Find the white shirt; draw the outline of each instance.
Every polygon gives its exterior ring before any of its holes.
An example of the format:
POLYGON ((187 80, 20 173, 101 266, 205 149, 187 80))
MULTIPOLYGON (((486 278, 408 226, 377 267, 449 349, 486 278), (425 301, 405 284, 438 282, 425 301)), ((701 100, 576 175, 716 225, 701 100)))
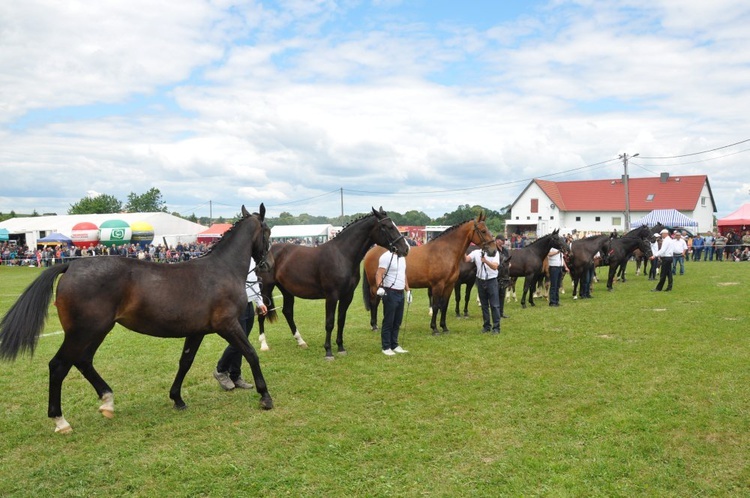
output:
POLYGON ((675 238, 674 240, 673 238, 674 246, 673 248, 674 252, 674 256, 679 256, 684 254, 687 250, 687 244, 685 240, 681 237, 679 239, 675 238))
POLYGON ((398 256, 393 253, 386 251, 379 257, 378 268, 382 268, 386 271, 383 277, 382 287, 389 289, 401 290, 405 289, 406 279, 405 273, 406 269, 406 262, 405 257, 398 256))
POLYGON ((561 267, 563 264, 562 256, 561 252, 557 249, 551 248, 548 254, 549 266, 561 267))
POLYGON ((247 301, 249 303, 254 301, 259 306, 264 305, 260 288, 257 277, 254 275, 256 267, 254 259, 252 257, 251 259, 245 286, 247 301))
MULTIPOLYGON (((476 249, 468 255, 472 263, 474 263, 476 267, 476 277, 483 280, 497 278, 498 274, 497 269, 492 269, 486 264, 482 262, 482 249, 476 249)), ((498 265, 500 264, 499 253, 496 251, 494 256, 489 256, 486 252, 483 257, 488 261, 495 263, 498 265)))
POLYGON ((667 236, 667 237, 662 238, 662 246, 657 252, 653 254, 656 257, 673 257, 674 253, 680 249, 676 246, 675 242, 671 237, 667 236))

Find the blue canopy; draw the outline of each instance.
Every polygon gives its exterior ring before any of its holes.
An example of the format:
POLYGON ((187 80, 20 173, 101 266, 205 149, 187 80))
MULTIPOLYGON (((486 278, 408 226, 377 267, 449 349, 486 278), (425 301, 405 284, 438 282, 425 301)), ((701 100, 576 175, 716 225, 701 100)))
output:
POLYGON ((60 233, 56 232, 53 232, 45 237, 38 239, 37 243, 63 243, 72 244, 72 239, 60 233))
POLYGON ((647 215, 639 220, 635 221, 631 223, 631 228, 636 228, 645 225, 652 227, 658 224, 671 227, 677 227, 698 226, 698 222, 686 216, 677 210, 675 209, 658 209, 652 211, 647 215))
POLYGON ((4 228, 0 228, 0 241, 5 241, 9 240, 9 234, 8 230, 4 228))

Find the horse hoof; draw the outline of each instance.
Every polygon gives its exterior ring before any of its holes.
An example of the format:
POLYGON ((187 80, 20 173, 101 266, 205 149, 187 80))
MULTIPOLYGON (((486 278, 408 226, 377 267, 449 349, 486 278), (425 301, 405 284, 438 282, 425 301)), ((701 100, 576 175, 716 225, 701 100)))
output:
POLYGON ((114 412, 113 410, 100 408, 99 411, 105 418, 112 419, 114 418, 114 412))
POLYGON ((263 351, 269 351, 270 349, 270 347, 266 344, 265 344, 261 346, 260 350, 263 351))
POLYGON ((175 403, 174 408, 174 409, 178 411, 182 411, 187 409, 187 406, 184 402, 180 404, 175 403))
POLYGON ((270 410, 274 407, 272 399, 271 400, 270 396, 266 398, 261 398, 260 403, 261 408, 265 410, 270 410))
POLYGON ((332 355, 326 355, 325 358, 325 360, 330 361, 334 361, 335 359, 336 358, 332 355))
POLYGON ((73 432, 72 426, 68 425, 61 427, 56 427, 55 429, 55 433, 60 434, 69 434, 73 432))
POLYGON ((345 350, 339 350, 338 353, 338 355, 342 356, 346 356, 348 352, 345 350))
POLYGON ((372 326, 371 329, 371 331, 376 331, 374 332, 378 331, 378 326, 372 326))
POLYGON ((440 334, 441 333, 437 330, 433 330, 432 333, 433 336, 439 336, 440 334))
POLYGON ((450 333, 449 329, 445 328, 446 329, 442 329, 442 334, 448 334, 450 333))
POLYGON ((298 347, 302 349, 308 349, 308 344, 305 342, 303 342, 298 344, 298 347))

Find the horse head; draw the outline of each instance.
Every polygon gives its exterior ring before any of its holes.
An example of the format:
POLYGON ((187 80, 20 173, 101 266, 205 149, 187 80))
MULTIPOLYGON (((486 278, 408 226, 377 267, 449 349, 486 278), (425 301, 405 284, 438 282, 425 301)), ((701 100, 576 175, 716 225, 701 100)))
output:
POLYGON ((641 239, 638 248, 643 253, 645 258, 648 259, 652 256, 651 244, 650 239, 641 239))
POLYGON ((551 247, 560 251, 563 255, 567 255, 570 251, 570 248, 567 241, 563 236, 559 235, 559 229, 555 229, 551 234, 551 247))
POLYGON ((379 210, 372 208, 372 212, 377 222, 377 229, 374 229, 372 239, 379 245, 387 248, 392 252, 403 257, 407 255, 410 247, 405 238, 393 221, 391 220, 381 206, 379 210))
POLYGON ((485 252, 493 257, 497 250, 492 233, 488 229, 485 222, 486 216, 482 211, 473 222, 474 225, 471 238, 471 242, 482 248, 485 252))
POLYGON ((266 210, 264 204, 260 203, 259 212, 250 214, 243 204, 241 210, 243 218, 253 217, 259 223, 259 228, 254 235, 252 243, 252 256, 256 263, 257 268, 261 271, 270 271, 273 263, 270 251, 270 240, 271 230, 265 221, 265 216, 266 210))

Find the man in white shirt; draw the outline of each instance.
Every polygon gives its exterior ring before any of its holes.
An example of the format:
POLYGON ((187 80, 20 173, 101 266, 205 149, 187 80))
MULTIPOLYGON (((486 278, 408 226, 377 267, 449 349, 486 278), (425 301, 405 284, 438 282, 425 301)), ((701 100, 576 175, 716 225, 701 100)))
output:
POLYGON ((669 235, 669 231, 666 229, 662 229, 660 233, 662 240, 661 248, 657 252, 652 255, 650 259, 660 258, 661 262, 660 267, 660 279, 656 287, 651 291, 662 291, 666 279, 668 279, 668 284, 665 291, 671 291, 673 283, 672 269, 673 255, 675 251, 680 249, 674 244, 674 240, 669 235))
POLYGON ((688 248, 687 244, 679 230, 675 230, 674 233, 674 240, 673 238, 674 246, 673 262, 672 275, 676 274, 676 270, 679 263, 680 269, 680 275, 684 275, 684 259, 687 252, 688 248))
POLYGON ((491 254, 483 248, 478 248, 465 256, 465 261, 475 264, 476 270, 476 282, 483 318, 483 328, 482 332, 487 333, 491 330, 493 334, 500 334, 500 311, 499 288, 497 279, 498 275, 498 269, 500 265, 500 257, 499 252, 495 251, 491 254), (490 324, 490 313, 492 320, 492 327, 490 324))
POLYGON ((377 294, 381 297, 383 305, 383 319, 381 327, 381 345, 383 354, 387 356, 394 356, 398 353, 407 353, 408 351, 401 347, 398 340, 404 313, 404 303, 411 304, 412 296, 406 275, 406 258, 390 252, 385 252, 379 257, 378 267, 376 271, 375 279, 378 284, 377 294), (404 294, 406 291, 406 299, 404 294))

